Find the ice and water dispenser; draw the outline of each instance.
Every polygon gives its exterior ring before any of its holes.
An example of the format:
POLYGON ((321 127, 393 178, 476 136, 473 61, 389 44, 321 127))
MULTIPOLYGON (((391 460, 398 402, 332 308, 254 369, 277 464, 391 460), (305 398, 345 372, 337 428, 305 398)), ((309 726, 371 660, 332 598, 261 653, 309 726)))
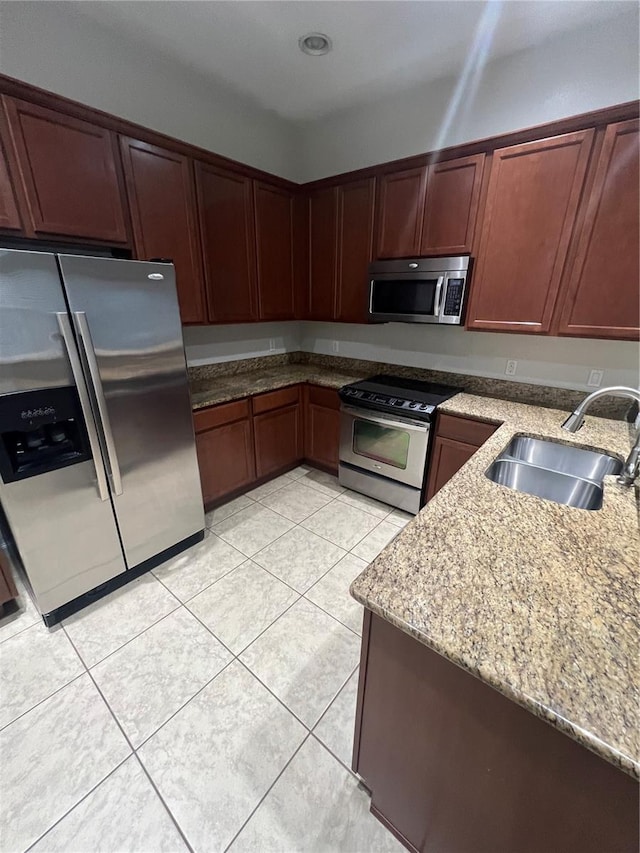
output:
POLYGON ((90 458, 89 446, 77 392, 74 386, 13 393, 0 396, 0 474, 5 484, 85 461, 90 458))

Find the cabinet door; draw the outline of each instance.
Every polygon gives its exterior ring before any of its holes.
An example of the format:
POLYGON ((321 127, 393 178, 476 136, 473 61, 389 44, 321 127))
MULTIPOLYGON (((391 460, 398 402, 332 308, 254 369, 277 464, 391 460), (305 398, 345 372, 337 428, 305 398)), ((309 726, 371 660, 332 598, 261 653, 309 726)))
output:
POLYGON ((430 461, 426 499, 430 500, 449 479, 469 460, 479 447, 469 444, 437 435, 434 440, 430 461))
POLYGON ((244 419, 196 434, 196 446, 204 503, 207 504, 251 484, 255 479, 255 462, 250 419, 244 419))
POLYGON ((335 390, 312 386, 308 386, 305 390, 305 457, 311 461, 337 474, 339 456, 340 426, 339 396, 335 390))
POLYGON ((205 274, 209 311, 209 318, 212 322, 233 323, 257 320, 257 305, 252 180, 243 176, 222 170, 200 162, 196 162, 196 176, 199 212, 205 267, 205 274))
POLYGON ((432 164, 428 170, 426 203, 421 244, 421 255, 432 254, 436 255, 470 253, 474 236, 485 155, 479 154, 473 156, 432 164))
POLYGON ((640 299, 639 238, 640 179, 639 166, 639 121, 635 119, 610 125, 606 130, 574 262, 569 271, 567 293, 559 324, 559 334, 626 339, 637 339, 639 330, 640 299))
POLYGON ((253 424, 256 455, 256 467, 258 479, 296 464, 302 458, 303 444, 302 438, 300 405, 296 404, 254 416, 253 424))
POLYGON ((116 147, 114 135, 109 131, 58 112, 4 96, 4 100, 12 139, 15 147, 28 204, 33 229, 36 234, 51 234, 94 239, 115 243, 127 242, 122 195, 116 165, 116 147))
POLYGON ((494 152, 476 272, 471 284, 471 299, 468 312, 467 328, 530 333, 548 333, 592 146, 594 130, 579 132, 501 149, 494 152))
POLYGON ((309 284, 310 292, 309 307, 310 319, 329 320, 335 319, 336 297, 337 255, 337 187, 332 187, 312 193, 309 200, 309 284))
POLYGON ((4 132, 5 128, 0 103, 0 228, 9 230, 18 231, 22 230, 22 224, 13 183, 11 177, 11 172, 7 155, 7 143, 4 132))
POLYGON ((155 258, 170 258, 175 265, 178 296, 183 324, 207 322, 200 242, 198 234, 194 184, 191 163, 188 158, 167 150, 127 137, 121 137, 120 141, 134 235, 136 258, 144 260, 155 258))
POLYGON ((255 217, 259 314, 260 320, 271 320, 292 319, 294 314, 293 269, 293 196, 288 191, 256 181, 254 185, 255 217))
POLYGON ((425 166, 386 174, 379 177, 377 234, 376 241, 376 258, 391 258, 414 257, 420 254, 420 247, 426 186, 427 170, 425 166))
POLYGON ((337 283, 337 319, 346 322, 364 323, 367 319, 368 269, 372 253, 375 178, 352 182, 338 187, 338 260, 337 283))

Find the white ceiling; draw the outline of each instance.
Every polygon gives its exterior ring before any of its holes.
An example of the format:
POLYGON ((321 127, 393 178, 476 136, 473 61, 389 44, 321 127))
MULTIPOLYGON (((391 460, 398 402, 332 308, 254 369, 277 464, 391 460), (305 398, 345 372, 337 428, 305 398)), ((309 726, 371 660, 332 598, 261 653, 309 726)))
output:
POLYGON ((166 55, 219 85, 222 80, 229 87, 284 117, 292 120, 313 119, 419 83, 459 73, 471 48, 487 59, 506 55, 571 29, 639 8, 636 3, 622 0, 480 0, 338 0, 202 0, 153 2, 100 0, 73 3, 74 10, 112 28, 145 49, 166 55), (298 49, 298 37, 311 31, 324 32, 333 39, 333 51, 324 57, 308 57, 298 49))

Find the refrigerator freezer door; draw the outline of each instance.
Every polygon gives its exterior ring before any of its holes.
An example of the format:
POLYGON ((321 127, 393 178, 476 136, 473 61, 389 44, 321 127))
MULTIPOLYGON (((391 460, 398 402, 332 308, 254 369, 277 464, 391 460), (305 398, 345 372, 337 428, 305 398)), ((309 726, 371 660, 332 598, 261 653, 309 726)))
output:
POLYGON ((204 529, 204 516, 181 327, 172 265, 63 255, 58 257, 100 428, 116 516, 128 567, 132 568, 204 529))
MULTIPOLYGON (((84 461, 14 480, 0 478, 0 500, 40 612, 47 613, 123 572, 126 568, 106 484, 106 474, 99 446, 90 440, 90 453, 85 454, 84 461)), ((26 434, 44 424, 43 430, 50 430, 57 422, 56 408, 66 389, 75 387, 77 394, 77 419, 85 422, 88 438, 97 437, 89 404, 89 400, 72 334, 65 342, 64 328, 71 332, 56 257, 46 253, 0 250, 0 426, 21 413, 26 434), (23 399, 33 393, 39 393, 38 411, 24 411, 23 399)))
POLYGON ((72 374, 58 326, 56 312, 67 312, 55 256, 47 253, 0 249, 0 394, 74 385, 72 374))

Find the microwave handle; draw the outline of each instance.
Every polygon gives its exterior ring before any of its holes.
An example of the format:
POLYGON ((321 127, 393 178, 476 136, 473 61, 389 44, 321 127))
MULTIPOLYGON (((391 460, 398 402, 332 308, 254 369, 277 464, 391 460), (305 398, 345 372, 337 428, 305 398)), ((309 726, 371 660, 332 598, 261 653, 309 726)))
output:
POLYGON ((444 280, 444 276, 440 276, 439 275, 435 290, 433 315, 439 317, 442 298, 442 291, 444 280))

